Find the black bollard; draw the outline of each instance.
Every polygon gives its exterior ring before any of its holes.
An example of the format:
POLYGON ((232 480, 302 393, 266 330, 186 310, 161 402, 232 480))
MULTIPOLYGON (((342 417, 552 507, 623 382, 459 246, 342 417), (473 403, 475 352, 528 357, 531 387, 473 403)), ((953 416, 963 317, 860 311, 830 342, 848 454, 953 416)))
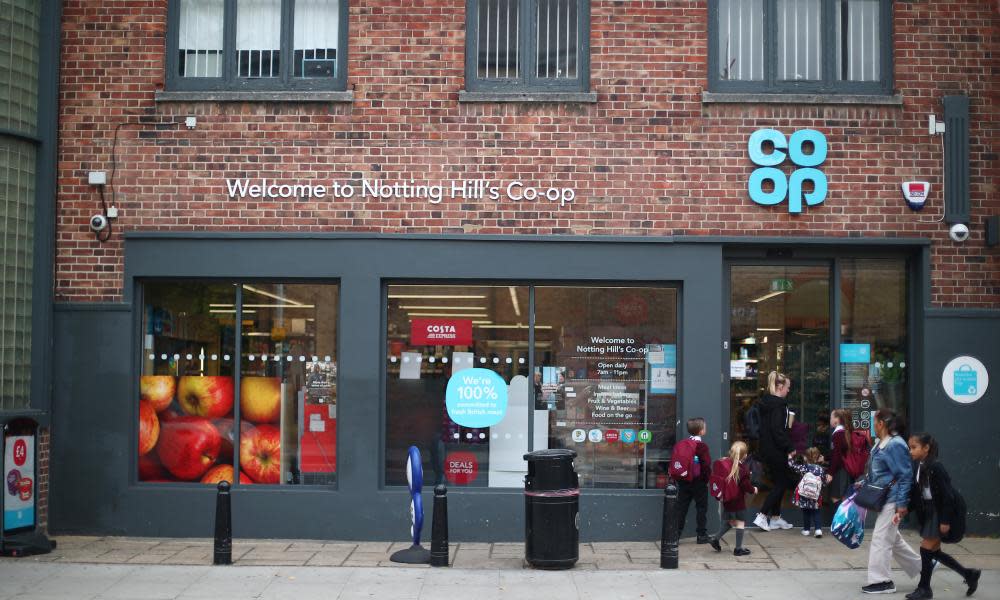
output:
POLYGON ((222 480, 218 485, 216 509, 214 549, 214 565, 232 565, 232 534, 231 511, 230 483, 222 480))
POLYGON ((660 568, 665 569, 677 569, 679 560, 678 551, 678 541, 680 533, 678 526, 676 510, 678 495, 678 487, 671 481, 664 490, 664 495, 661 542, 660 568))
POLYGON ((447 505, 446 488, 443 484, 439 484, 434 489, 433 519, 432 526, 432 537, 430 555, 430 565, 437 567, 449 567, 449 551, 447 505))

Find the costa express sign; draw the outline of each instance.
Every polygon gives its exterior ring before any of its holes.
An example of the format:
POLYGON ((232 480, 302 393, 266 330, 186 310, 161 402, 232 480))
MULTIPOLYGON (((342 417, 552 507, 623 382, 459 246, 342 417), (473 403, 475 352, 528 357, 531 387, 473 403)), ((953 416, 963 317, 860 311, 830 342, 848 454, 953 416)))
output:
POLYGON ((414 318, 411 322, 411 344, 415 346, 426 345, 436 345, 467 346, 472 344, 472 321, 464 319, 436 319, 414 318))
POLYGON ((748 184, 749 196, 755 203, 766 206, 778 205, 787 198, 789 213, 798 214, 803 211, 803 201, 808 207, 820 204, 826 199, 828 187, 826 175, 816 167, 823 163, 827 156, 827 140, 821 132, 810 129, 797 130, 788 139, 782 132, 772 129, 760 129, 749 137, 748 148, 751 161, 760 167, 752 172, 748 184), (788 175, 779 167, 787 158, 797 167, 788 175), (771 181, 770 191, 764 191, 766 181, 771 181), (811 183, 812 191, 806 191, 806 182, 811 183), (768 143, 772 148, 771 152, 764 152, 768 143), (811 146, 811 152, 805 152, 811 146))

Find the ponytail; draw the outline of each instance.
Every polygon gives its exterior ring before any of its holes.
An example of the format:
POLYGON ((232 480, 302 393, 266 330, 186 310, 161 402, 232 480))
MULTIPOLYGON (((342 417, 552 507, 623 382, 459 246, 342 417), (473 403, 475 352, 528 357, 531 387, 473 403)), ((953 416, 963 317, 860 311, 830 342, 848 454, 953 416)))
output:
POLYGON ((776 371, 771 371, 768 375, 767 386, 768 392, 772 395, 777 395, 777 390, 778 386, 783 386, 788 380, 787 376, 776 371))
POLYGON ((737 481, 738 479, 740 464, 747 455, 748 453, 748 448, 747 444, 741 441, 737 441, 732 444, 729 453, 729 457, 732 463, 731 469, 727 479, 729 481, 737 481))

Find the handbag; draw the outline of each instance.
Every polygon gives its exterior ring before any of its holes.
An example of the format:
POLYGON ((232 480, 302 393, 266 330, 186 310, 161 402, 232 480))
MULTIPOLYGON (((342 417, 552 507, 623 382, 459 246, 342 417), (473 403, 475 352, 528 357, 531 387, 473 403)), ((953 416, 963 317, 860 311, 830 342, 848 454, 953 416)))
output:
POLYGON ((887 485, 877 485, 870 482, 870 477, 871 465, 878 450, 873 449, 866 470, 865 477, 853 498, 855 504, 860 507, 870 510, 881 511, 886 503, 890 490, 897 480, 893 480, 887 485))

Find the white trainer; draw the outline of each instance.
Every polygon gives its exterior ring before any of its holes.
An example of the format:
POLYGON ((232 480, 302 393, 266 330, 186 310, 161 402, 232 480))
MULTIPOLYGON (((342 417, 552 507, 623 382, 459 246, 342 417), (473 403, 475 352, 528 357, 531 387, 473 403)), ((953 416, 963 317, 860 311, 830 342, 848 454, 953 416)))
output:
POLYGON ((790 523, 784 520, 782 517, 778 516, 779 517, 772 517, 770 521, 769 525, 771 529, 781 529, 786 530, 795 527, 790 523))
POLYGON ((753 522, 757 527, 764 531, 770 531, 771 528, 765 515, 759 512, 753 522))
POLYGON ((808 529, 803 529, 801 533, 802 533, 803 536, 807 536, 811 535, 811 531, 808 529))
POLYGON ((818 539, 822 538, 823 536, 822 530, 820 529, 816 529, 815 532, 814 537, 818 539))

